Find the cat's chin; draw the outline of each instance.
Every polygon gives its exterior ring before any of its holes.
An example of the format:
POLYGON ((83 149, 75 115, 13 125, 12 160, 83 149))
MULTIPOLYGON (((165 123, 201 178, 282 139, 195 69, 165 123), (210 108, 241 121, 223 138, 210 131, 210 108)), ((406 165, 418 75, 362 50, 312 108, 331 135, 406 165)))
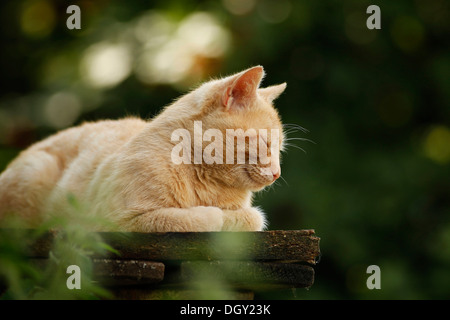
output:
POLYGON ((249 190, 253 192, 258 192, 263 190, 269 185, 263 185, 265 186, 256 187, 249 190))
POLYGON ((273 180, 268 179, 268 177, 267 177, 246 168, 245 170, 247 177, 249 190, 257 192, 262 190, 273 183, 273 180))

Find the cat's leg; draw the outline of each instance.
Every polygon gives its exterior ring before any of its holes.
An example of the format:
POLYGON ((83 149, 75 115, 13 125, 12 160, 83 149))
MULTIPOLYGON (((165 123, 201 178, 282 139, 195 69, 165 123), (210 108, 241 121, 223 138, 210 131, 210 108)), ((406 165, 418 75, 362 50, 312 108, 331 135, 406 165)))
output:
POLYGON ((252 207, 243 208, 236 210, 224 210, 224 221, 222 231, 260 231, 266 228, 266 220, 264 216, 263 212, 256 208, 252 207))
POLYGON ((217 207, 213 207, 197 206, 199 207, 185 208, 164 208, 158 209, 135 216, 132 218, 125 224, 127 231, 140 232, 194 232, 221 231, 223 224, 223 211, 217 207))
POLYGON ((42 207, 48 195, 57 182, 61 174, 62 169, 58 158, 48 152, 37 150, 23 154, 12 163, 0 176, 0 221, 5 214, 11 214, 21 217, 24 222, 33 227, 41 222, 43 217, 42 207))

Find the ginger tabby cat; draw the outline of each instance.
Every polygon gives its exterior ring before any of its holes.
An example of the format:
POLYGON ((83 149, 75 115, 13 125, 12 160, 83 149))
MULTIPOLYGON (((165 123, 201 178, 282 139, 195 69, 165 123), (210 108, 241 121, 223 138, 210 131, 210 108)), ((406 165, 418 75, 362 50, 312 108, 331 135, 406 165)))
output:
MULTIPOLYGON (((146 121, 136 118, 92 122, 64 130, 24 150, 7 168, 0 176, 0 220, 8 215, 18 216, 32 228, 53 214, 64 214, 68 207, 68 193, 72 195, 89 210, 85 213, 112 220, 119 230, 141 232, 194 231, 259 231, 265 228, 266 220, 261 210, 251 206, 253 193, 273 183, 281 174, 279 154, 282 147, 282 126, 279 116, 271 103, 285 90, 286 84, 258 88, 265 72, 262 67, 258 66, 222 79, 209 81, 174 102, 153 119, 146 121), (275 150, 271 149, 269 164, 229 163, 173 163, 172 151, 177 142, 172 140, 172 133, 180 128, 194 136, 194 121, 201 121, 203 131, 213 127, 225 135, 226 129, 276 129, 281 133, 275 150), (266 168, 266 173, 262 175, 262 168, 266 168)), ((265 147, 275 142, 264 137, 265 147)), ((207 148, 207 141, 202 141, 201 149, 207 148)), ((238 155, 227 146, 225 150, 238 155)), ((194 153, 194 148, 187 150, 194 153)), ((249 149, 246 144, 247 157, 249 149)))

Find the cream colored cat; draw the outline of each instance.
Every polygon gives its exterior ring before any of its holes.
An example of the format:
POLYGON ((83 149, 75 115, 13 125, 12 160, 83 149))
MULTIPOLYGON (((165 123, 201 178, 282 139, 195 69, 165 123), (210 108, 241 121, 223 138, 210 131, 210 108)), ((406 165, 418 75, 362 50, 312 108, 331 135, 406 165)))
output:
MULTIPOLYGON (((9 214, 18 215, 32 227, 46 219, 48 214, 64 214, 68 209, 68 194, 72 194, 85 207, 88 214, 110 219, 122 230, 141 232, 192 231, 261 231, 266 225, 264 214, 258 209, 251 206, 252 193, 274 182, 280 175, 279 149, 270 155, 270 164, 187 164, 175 164, 170 154, 177 143, 171 140, 173 131, 182 128, 193 134, 193 121, 201 121, 203 129, 216 128, 225 134, 226 129, 277 129, 282 132, 280 119, 271 102, 284 91, 286 84, 259 89, 259 85, 264 75, 263 67, 258 66, 225 78, 208 82, 191 92, 183 96, 150 121, 132 118, 114 121, 98 121, 65 130, 33 145, 18 156, 0 176, 0 219, 9 214), (261 167, 265 167, 272 174, 261 174, 261 167)), ((278 142, 282 147, 282 133, 278 142)), ((208 144, 203 142, 203 148, 208 144)))

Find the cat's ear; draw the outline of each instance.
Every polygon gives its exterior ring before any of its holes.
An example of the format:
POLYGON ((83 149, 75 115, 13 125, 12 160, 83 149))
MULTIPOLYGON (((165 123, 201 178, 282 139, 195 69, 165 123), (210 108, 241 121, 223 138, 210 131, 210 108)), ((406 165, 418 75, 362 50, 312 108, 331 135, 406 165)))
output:
POLYGON ((272 103, 285 89, 287 84, 286 83, 282 83, 282 84, 270 86, 265 88, 258 89, 258 94, 266 101, 270 103, 272 103))
POLYGON ((235 108, 243 108, 247 106, 254 100, 257 98, 257 91, 262 79, 264 76, 264 70, 261 66, 257 66, 249 69, 241 73, 234 77, 229 85, 225 89, 222 98, 222 103, 224 107, 228 110, 235 108))

